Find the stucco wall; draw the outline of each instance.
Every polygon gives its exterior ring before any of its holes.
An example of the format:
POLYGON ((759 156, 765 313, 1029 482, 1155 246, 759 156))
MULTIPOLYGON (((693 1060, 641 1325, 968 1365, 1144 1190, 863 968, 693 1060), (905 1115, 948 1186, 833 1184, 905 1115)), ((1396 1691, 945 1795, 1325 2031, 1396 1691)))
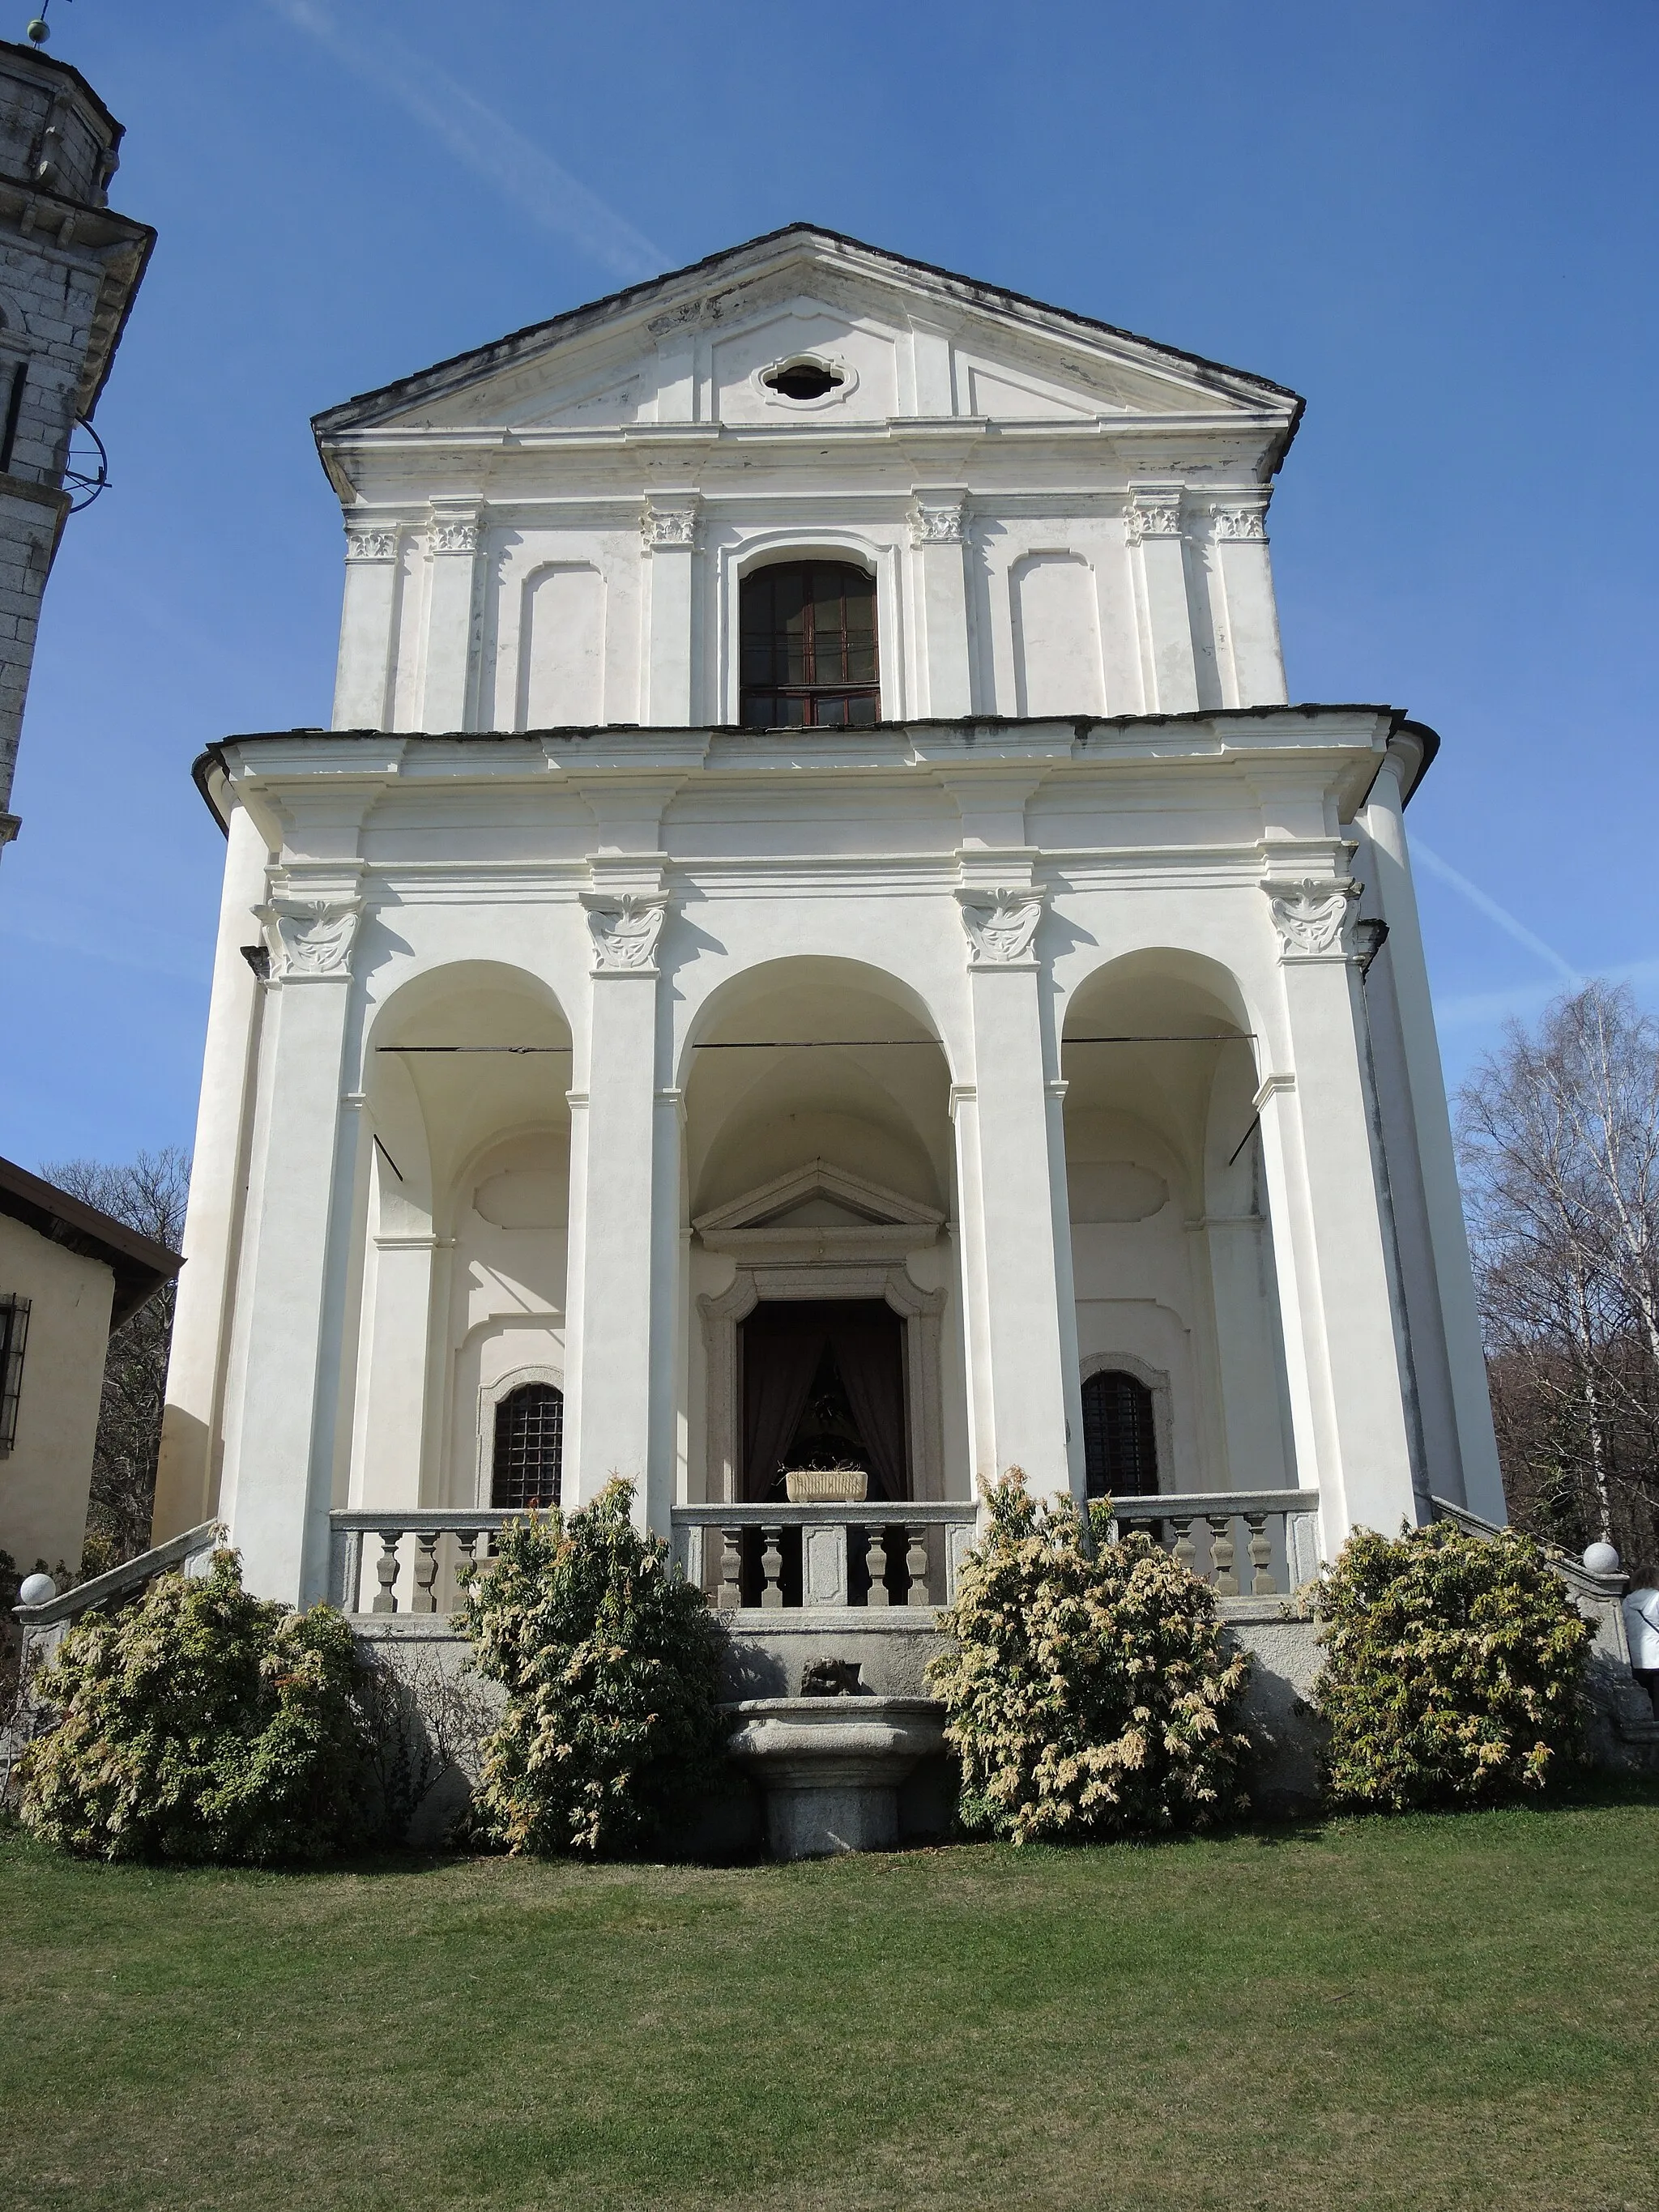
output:
POLYGON ((111 1269, 103 1262, 68 1251, 10 1218, 0 1216, 0 1295, 21 1295, 31 1302, 15 1442, 9 1455, 0 1458, 0 1546, 23 1568, 78 1565, 82 1551, 114 1281, 111 1269))

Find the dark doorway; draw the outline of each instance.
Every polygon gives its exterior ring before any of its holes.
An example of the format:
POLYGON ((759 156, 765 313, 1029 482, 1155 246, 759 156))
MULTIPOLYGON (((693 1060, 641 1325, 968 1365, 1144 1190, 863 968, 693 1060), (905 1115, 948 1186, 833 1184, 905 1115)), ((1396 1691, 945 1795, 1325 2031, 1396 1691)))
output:
POLYGON ((883 1300, 763 1302, 741 1323, 739 1335, 743 1413, 742 1496, 755 1503, 784 1497, 784 1471, 792 1467, 843 1465, 866 1469, 870 1499, 900 1499, 911 1496, 902 1332, 901 1318, 883 1300))
POLYGON ((859 568, 831 562, 809 562, 763 567, 743 580, 739 592, 740 720, 747 729, 870 726, 880 720, 875 579, 859 568))

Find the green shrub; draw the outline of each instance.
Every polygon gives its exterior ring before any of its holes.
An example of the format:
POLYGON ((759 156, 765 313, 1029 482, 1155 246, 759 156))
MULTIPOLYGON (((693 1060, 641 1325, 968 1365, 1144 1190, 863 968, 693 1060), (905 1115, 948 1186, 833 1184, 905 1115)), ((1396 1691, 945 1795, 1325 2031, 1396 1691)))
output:
POLYGON ((325 1857, 362 1838, 368 1821, 367 1731, 358 1701, 360 1670, 350 1627, 341 1614, 321 1606, 302 1615, 244 1591, 236 1553, 218 1551, 204 1577, 160 1577, 138 1600, 112 1615, 94 1610, 72 1629, 31 1686, 56 1721, 26 1748, 19 1765, 20 1818, 32 1832, 77 1854, 105 1858, 267 1863, 325 1857))
POLYGON ((507 1714, 486 1740, 470 1824, 472 1837, 515 1853, 621 1856, 655 1844, 720 1777, 725 1725, 717 1706, 720 1633, 702 1595, 674 1569, 666 1546, 634 1525, 631 1484, 612 1480, 592 1502, 563 1519, 557 1512, 509 1523, 501 1532, 498 1557, 473 1576, 459 1619, 475 1643, 477 1668, 507 1687, 507 1714))
POLYGON ((1392 1538, 1358 1530, 1317 1584, 1316 1609, 1327 1655, 1315 1695, 1332 1732, 1326 1759, 1331 1796, 1339 1805, 1389 1810, 1492 1804, 1544 1790, 1577 1753, 1582 1679, 1590 1632, 1535 1540, 1510 1530, 1483 1539, 1443 1521, 1392 1538))
POLYGON ((1096 1501, 1088 1525, 1071 1499, 1038 1505, 1017 1468, 987 1492, 989 1528, 966 1562, 956 1603, 939 1620, 956 1644, 929 1664, 928 1677, 947 1707, 947 1738, 962 1763, 961 1819, 969 1829, 988 1829, 1019 1842, 1161 1832, 1202 1824, 1243 1807, 1237 1771, 1248 1742, 1236 1723, 1248 1662, 1222 1650, 1223 1629, 1212 1591, 1142 1533, 1107 1542, 1109 1504, 1096 1501))

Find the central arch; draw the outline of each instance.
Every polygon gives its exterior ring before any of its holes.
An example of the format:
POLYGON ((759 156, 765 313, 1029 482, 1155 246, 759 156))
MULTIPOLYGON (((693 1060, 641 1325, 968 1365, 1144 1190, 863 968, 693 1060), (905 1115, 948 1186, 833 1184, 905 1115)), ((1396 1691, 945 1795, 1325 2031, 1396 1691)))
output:
POLYGON ((690 1348, 690 1494, 713 1499, 775 1496, 794 1447, 818 1463, 834 1452, 866 1472, 870 1497, 944 1497, 952 1436, 961 1429, 961 1361, 947 1322, 957 1295, 948 1225, 954 1193, 949 1074, 939 1035, 913 993, 891 975, 849 960, 805 956, 763 963, 727 981, 702 1011, 688 1051, 684 1134, 691 1303, 700 1323, 690 1348))

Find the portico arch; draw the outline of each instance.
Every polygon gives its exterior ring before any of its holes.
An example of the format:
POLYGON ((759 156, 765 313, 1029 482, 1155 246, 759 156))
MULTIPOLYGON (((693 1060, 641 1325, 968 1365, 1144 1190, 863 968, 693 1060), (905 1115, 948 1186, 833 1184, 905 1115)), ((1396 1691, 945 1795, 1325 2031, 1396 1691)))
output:
POLYGON ((1066 1176, 1081 1375, 1113 1368, 1140 1376, 1153 1391, 1158 1432, 1158 1488, 1172 1492, 1294 1487, 1295 1475, 1273 1233, 1256 1117, 1257 1059, 1243 993, 1232 972, 1205 957, 1174 947, 1142 949, 1100 965, 1071 994, 1061 1031, 1066 1176))
POLYGON ((727 980, 701 1011, 688 1042, 684 1119, 688 1297, 689 1494, 700 1498, 742 1495, 743 1325, 763 1304, 864 1303, 899 1316, 904 1348, 906 1486, 909 1495, 942 1497, 965 1481, 949 1073, 939 1036, 915 993, 898 979, 853 961, 808 957, 764 963, 727 980))
POLYGON ((360 1264, 362 1294, 350 1486, 352 1503, 447 1506, 476 1503, 482 1475, 481 1424, 511 1375, 563 1375, 570 1164, 570 1028, 556 996, 539 976, 506 963, 473 960, 428 968, 395 989, 375 1012, 367 1037, 362 1090, 368 1196, 360 1264))

